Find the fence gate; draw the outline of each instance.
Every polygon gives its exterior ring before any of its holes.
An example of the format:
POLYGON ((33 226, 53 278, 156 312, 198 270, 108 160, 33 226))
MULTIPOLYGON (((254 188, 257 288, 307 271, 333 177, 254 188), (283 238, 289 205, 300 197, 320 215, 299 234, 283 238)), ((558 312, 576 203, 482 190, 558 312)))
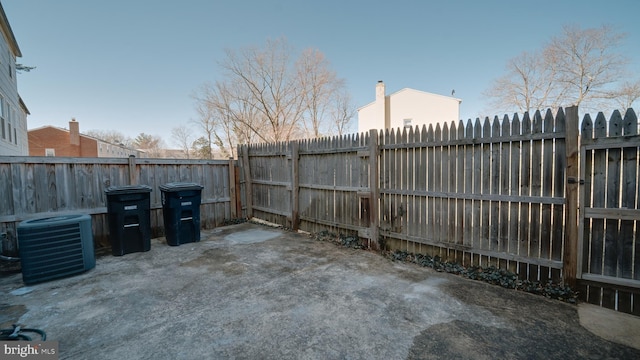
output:
POLYGON ((587 302, 624 312, 640 315, 640 186, 638 179, 640 140, 637 117, 633 110, 628 109, 623 119, 619 112, 615 111, 608 123, 602 113, 598 114, 594 123, 588 114, 584 117, 581 128, 580 164, 581 178, 584 182, 580 196, 578 272, 579 291, 587 302))

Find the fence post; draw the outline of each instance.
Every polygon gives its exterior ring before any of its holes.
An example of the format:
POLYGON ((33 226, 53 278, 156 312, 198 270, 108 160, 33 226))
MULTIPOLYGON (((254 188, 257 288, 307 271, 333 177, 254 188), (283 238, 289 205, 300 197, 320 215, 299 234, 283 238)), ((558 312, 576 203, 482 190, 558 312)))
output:
POLYGON ((578 140, 579 132, 578 128, 579 118, 577 105, 565 109, 566 121, 566 162, 567 166, 566 181, 566 206, 565 221, 566 227, 563 266, 563 276, 565 285, 575 289, 578 259, 578 233, 578 192, 580 184, 578 169, 578 140))
POLYGON ((247 218, 250 219, 253 217, 252 204, 252 186, 250 170, 249 163, 249 146, 244 144, 241 148, 242 152, 242 164, 243 172, 245 183, 245 196, 246 204, 247 218))
POLYGON ((378 163, 379 159, 378 138, 378 133, 376 129, 370 129, 369 134, 369 179, 371 195, 370 208, 370 247, 375 250, 379 250, 379 225, 380 221, 379 206, 380 191, 379 186, 379 174, 378 163))
POLYGON ((129 169, 129 184, 132 185, 136 185, 137 183, 137 175, 135 157, 134 155, 130 155, 128 159, 129 169))
POLYGON ((232 219, 237 218, 237 210, 236 212, 237 206, 236 188, 235 169, 235 162, 233 157, 229 157, 229 162, 228 168, 229 174, 229 184, 230 206, 230 215, 232 219))
POLYGON ((291 182, 292 185, 291 190, 291 194, 292 216, 291 214, 292 229, 297 232, 299 225, 299 159, 299 141, 291 141, 291 164, 292 168, 291 177, 292 175, 291 182))

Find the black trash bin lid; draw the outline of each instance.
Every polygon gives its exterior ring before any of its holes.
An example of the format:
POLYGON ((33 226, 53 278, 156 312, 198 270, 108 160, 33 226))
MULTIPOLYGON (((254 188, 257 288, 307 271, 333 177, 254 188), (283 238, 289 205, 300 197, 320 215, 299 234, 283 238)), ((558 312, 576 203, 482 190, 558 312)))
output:
POLYGON ((161 191, 168 192, 186 191, 193 190, 202 190, 203 186, 200 185, 195 183, 175 182, 171 182, 173 183, 169 183, 161 185, 159 187, 161 191))
POLYGON ((139 193, 147 193, 152 191, 151 187, 147 185, 129 185, 125 186, 110 186, 104 190, 107 195, 132 194, 139 193))

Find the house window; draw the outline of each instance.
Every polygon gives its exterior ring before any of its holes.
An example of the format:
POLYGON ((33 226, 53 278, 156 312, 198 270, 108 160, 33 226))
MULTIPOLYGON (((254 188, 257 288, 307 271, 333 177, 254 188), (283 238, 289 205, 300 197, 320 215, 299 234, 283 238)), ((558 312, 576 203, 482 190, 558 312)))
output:
POLYGON ((7 119, 8 137, 9 142, 12 142, 12 117, 11 110, 9 106, 6 107, 7 119))
POLYGON ((403 120, 404 126, 404 128, 411 128, 412 126, 412 119, 410 118, 408 118, 403 120))
POLYGON ((46 148, 45 151, 45 156, 50 157, 54 157, 55 155, 55 149, 51 148, 46 148))
POLYGON ((2 129, 1 130, 2 139, 6 139, 6 131, 5 127, 6 127, 5 121, 4 110, 4 98, 2 97, 0 97, 0 124, 2 129))
POLYGON ((17 138, 17 131, 14 127, 14 142, 17 146, 18 143, 17 138))

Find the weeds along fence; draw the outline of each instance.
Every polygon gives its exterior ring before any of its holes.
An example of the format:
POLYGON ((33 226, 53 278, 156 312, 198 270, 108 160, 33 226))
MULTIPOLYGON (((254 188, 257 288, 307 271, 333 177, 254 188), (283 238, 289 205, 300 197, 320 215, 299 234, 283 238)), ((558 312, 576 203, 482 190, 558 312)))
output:
MULTIPOLYGON (((557 111, 519 116, 470 121, 419 128, 413 128, 301 141, 239 146, 247 214, 286 226, 311 232, 326 230, 360 237, 371 246, 434 255, 466 265, 493 266, 511 270, 523 279, 544 282, 548 280, 561 281, 575 286, 578 279, 585 294, 589 285, 592 302, 603 304, 603 290, 615 284, 614 297, 623 294, 633 306, 622 306, 628 312, 640 312, 639 300, 640 246, 637 233, 639 193, 637 189, 637 136, 610 132, 608 140, 585 137, 579 147, 577 106, 557 111), (579 161, 587 158, 613 161, 614 165, 582 164, 579 173, 579 161), (598 205, 578 213, 580 197, 598 205), (624 170, 616 173, 616 157, 609 155, 622 154, 624 170), (603 261, 611 265, 606 273, 595 264, 603 261), (625 198, 621 201, 604 200, 603 196, 625 198), (593 180, 585 179, 585 171, 592 173, 593 180), (624 191, 617 189, 624 183, 624 191)), ((638 126, 631 109, 620 122, 630 129, 638 126)), ((615 128, 620 114, 616 112, 609 123, 615 128)))
POLYGON ((86 213, 92 216, 94 240, 99 247, 109 247, 106 195, 104 191, 107 187, 142 184, 152 187, 150 195, 151 232, 153 237, 163 236, 164 232, 160 185, 171 182, 194 182, 202 185, 201 224, 203 228, 212 228, 222 224, 225 219, 237 217, 234 161, 209 160, 146 159, 35 157, 0 157, 0 233, 4 234, 2 249, 3 255, 15 255, 17 250, 16 227, 21 221, 34 218, 63 215, 70 213, 86 213))

